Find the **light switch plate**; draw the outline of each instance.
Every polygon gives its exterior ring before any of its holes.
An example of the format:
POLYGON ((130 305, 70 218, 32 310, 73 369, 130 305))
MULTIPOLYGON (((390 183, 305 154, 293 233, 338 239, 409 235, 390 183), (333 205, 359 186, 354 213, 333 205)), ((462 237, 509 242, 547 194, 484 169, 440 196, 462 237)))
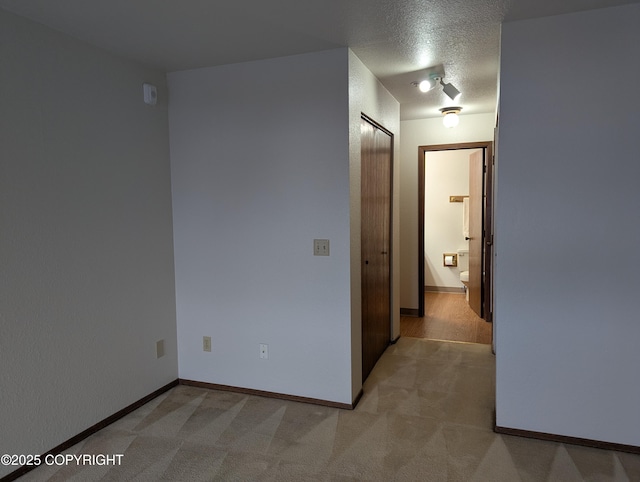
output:
POLYGON ((328 239, 314 239, 314 256, 330 256, 330 243, 328 239))

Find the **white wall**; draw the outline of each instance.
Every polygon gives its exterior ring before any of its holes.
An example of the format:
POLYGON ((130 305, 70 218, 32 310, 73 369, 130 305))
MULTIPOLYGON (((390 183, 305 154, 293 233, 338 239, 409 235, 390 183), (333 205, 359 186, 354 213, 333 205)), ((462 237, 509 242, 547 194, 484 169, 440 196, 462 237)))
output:
POLYGON ((352 403, 351 342, 350 222, 348 82, 348 49, 337 50, 169 74, 170 100, 170 133, 174 220, 179 360, 179 372, 181 378, 347 403, 352 403), (330 257, 313 257, 313 238, 330 238, 330 257), (202 336, 212 337, 212 353, 202 352, 202 336), (260 343, 269 344, 269 360, 259 359, 260 343))
POLYGON ((487 141, 493 140, 495 123, 495 113, 488 114, 460 115, 460 125, 450 129, 443 126, 441 118, 401 121, 400 162, 400 254, 400 306, 404 309, 418 309, 419 277, 418 255, 419 251, 418 238, 418 146, 487 141))
MULTIPOLYGON (((0 294, 0 453, 41 454, 178 377, 177 369, 167 105, 165 75, 118 58, 23 19, 0 11, 0 224, 0 263, 2 267, 0 294), (158 86, 160 100, 156 108, 143 104, 142 82, 150 81, 158 86), (155 343, 164 338, 167 355, 156 360, 155 343)), ((16 467, 0 467, 0 477, 16 467)))
POLYGON ((497 422, 499 426, 640 446, 640 385, 637 373, 640 362, 638 310, 638 280, 640 225, 637 221, 637 208, 640 204, 638 142, 640 93, 635 84, 640 75, 637 47, 640 43, 640 4, 505 24, 503 29, 498 190, 496 220, 496 270, 495 274, 497 341, 497 422))
POLYGON ((425 286, 441 288, 451 288, 462 290, 464 286, 460 279, 460 269, 456 267, 448 267, 443 265, 443 253, 455 253, 460 249, 468 249, 469 242, 463 238, 463 202, 449 202, 450 195, 469 195, 469 156, 478 149, 465 149, 463 150, 435 151, 426 152, 425 158, 425 286))
POLYGON ((392 319, 391 338, 396 339, 400 334, 400 234, 399 230, 400 214, 400 167, 399 154, 400 150, 399 133, 400 129, 399 114, 399 104, 357 57, 353 52, 349 51, 349 140, 351 215, 351 276, 352 332, 351 337, 353 385, 353 397, 357 396, 362 386, 362 364, 361 283, 361 227, 360 218, 361 196, 361 115, 365 114, 394 134, 393 150, 392 245, 392 319))

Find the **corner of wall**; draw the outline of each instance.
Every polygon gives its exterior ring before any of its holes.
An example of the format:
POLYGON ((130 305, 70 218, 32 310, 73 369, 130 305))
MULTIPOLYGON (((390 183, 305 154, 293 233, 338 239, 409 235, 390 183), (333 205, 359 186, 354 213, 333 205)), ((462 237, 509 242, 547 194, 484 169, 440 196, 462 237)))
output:
MULTIPOLYGON (((352 330, 351 348, 352 352, 352 390, 354 399, 359 396, 362 386, 362 350, 361 275, 360 200, 361 192, 360 188, 361 182, 360 174, 361 164, 360 123, 361 115, 365 114, 394 134, 393 209, 392 218, 393 230, 392 243, 394 255, 400 250, 399 224, 400 203, 399 198, 400 107, 397 101, 351 50, 349 50, 349 148, 351 243, 351 296, 352 330)), ((400 311, 399 303, 400 293, 400 284, 399 255, 392 258, 392 317, 391 336, 394 340, 399 335, 400 311)))

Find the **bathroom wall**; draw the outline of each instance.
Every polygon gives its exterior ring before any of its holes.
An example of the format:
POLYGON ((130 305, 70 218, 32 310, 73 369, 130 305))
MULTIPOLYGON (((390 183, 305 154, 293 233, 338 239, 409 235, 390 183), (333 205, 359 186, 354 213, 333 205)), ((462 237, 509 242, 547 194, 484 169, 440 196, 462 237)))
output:
POLYGON ((479 150, 452 150, 430 152, 426 153, 425 170, 425 286, 445 289, 462 290, 464 285, 459 281, 459 268, 443 266, 443 253, 455 253, 459 249, 468 249, 468 243, 462 233, 463 203, 450 203, 449 196, 454 195, 468 195, 469 189, 469 155, 479 150))

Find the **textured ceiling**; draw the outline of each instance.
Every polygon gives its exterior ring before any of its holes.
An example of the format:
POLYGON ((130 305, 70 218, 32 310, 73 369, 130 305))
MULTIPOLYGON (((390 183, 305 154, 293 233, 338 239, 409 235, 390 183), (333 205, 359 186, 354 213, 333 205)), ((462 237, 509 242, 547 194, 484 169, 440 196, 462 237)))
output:
POLYGON ((29 18, 97 46, 166 71, 173 71, 262 59, 348 46, 383 83, 401 104, 402 119, 411 119, 439 116, 438 108, 452 104, 439 88, 424 94, 411 85, 430 67, 443 65, 446 82, 452 82, 462 93, 457 103, 463 106, 463 113, 495 112, 496 99, 500 26, 501 22, 639 2, 631 0, 309 0, 179 0, 159 2, 155 0, 0 0, 0 8, 29 18))

